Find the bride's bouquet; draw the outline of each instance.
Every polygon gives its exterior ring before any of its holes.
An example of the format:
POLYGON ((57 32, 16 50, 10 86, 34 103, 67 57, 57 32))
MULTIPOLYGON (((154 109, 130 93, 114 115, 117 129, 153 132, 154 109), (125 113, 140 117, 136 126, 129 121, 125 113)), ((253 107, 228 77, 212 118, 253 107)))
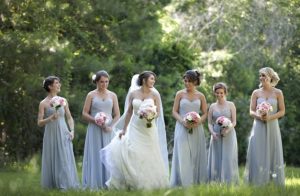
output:
MULTIPOLYGON (((192 111, 193 112, 189 112, 184 116, 184 120, 186 124, 193 125, 199 123, 201 119, 200 115, 196 112, 192 111)), ((189 128, 191 129, 188 129, 188 133, 191 134, 193 133, 193 128, 189 128)))
POLYGON ((94 119, 95 117, 95 122, 98 126, 102 126, 106 125, 109 121, 110 119, 107 114, 103 112, 99 112, 95 115, 94 119))
POLYGON ((66 101, 63 97, 57 96, 55 96, 51 98, 50 102, 50 106, 57 111, 60 107, 66 106, 66 101))
POLYGON ((146 125, 147 128, 150 128, 152 125, 151 121, 157 116, 156 106, 152 105, 141 105, 138 111, 138 116, 139 114, 140 119, 146 119, 147 122, 146 125))
POLYGON ((267 112, 273 111, 273 108, 271 104, 265 101, 257 105, 256 110, 257 114, 261 116, 267 115, 269 113, 267 112))
POLYGON ((233 127, 231 120, 224 116, 221 116, 216 119, 216 123, 224 129, 221 131, 221 135, 224 136, 228 133, 228 129, 232 127, 233 127))

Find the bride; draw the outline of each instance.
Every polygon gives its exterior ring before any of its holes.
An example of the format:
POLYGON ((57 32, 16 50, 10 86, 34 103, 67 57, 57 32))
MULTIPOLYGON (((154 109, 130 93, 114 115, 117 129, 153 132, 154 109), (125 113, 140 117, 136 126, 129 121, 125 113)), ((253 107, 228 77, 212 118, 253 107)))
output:
MULTIPOLYGON (((127 108, 120 120, 116 124, 115 129, 121 129, 108 146, 101 150, 100 154, 105 165, 109 170, 111 177, 106 183, 109 188, 116 189, 144 189, 163 188, 168 186, 168 175, 167 156, 165 132, 160 134, 156 124, 161 122, 164 120, 156 120, 151 122, 151 127, 147 126, 147 120, 139 118, 138 111, 140 107, 151 106, 156 106, 157 110, 157 116, 162 116, 161 100, 158 91, 153 87, 155 82, 155 74, 150 71, 143 71, 138 77, 136 83, 140 88, 135 88, 135 79, 134 79, 126 99, 125 107, 127 108), (164 137, 160 136, 164 133, 164 137)), ((162 126, 164 129, 164 122, 162 126)))

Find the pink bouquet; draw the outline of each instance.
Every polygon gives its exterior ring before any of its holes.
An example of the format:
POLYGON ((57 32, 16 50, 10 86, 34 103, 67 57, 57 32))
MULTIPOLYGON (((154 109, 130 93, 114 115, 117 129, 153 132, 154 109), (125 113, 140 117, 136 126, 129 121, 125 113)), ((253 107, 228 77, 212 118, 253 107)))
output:
POLYGON ((266 103, 265 101, 257 105, 256 111, 260 116, 267 115, 268 112, 273 110, 273 108, 271 104, 267 102, 266 103))
MULTIPOLYGON (((199 123, 201 119, 200 115, 196 112, 192 111, 193 112, 189 112, 184 116, 184 120, 186 124, 194 125, 195 124, 199 123)), ((191 127, 188 131, 188 133, 192 134, 193 133, 193 129, 191 127)))
POLYGON ((224 116, 221 116, 216 119, 216 123, 222 127, 224 129, 221 131, 221 135, 224 136, 225 136, 228 131, 229 130, 223 130, 226 129, 231 128, 233 126, 231 120, 224 116))
POLYGON ((95 123, 100 126, 103 126, 108 123, 109 119, 109 117, 103 112, 98 112, 95 116, 95 123))
POLYGON ((232 122, 228 118, 224 116, 221 116, 216 119, 216 123, 222 127, 223 128, 228 128, 232 127, 232 122))
POLYGON ((151 121, 157 116, 156 106, 152 105, 143 105, 145 106, 140 106, 139 111, 138 109, 138 114, 140 118, 140 119, 144 119, 143 118, 147 120, 146 128, 150 128, 152 125, 151 121))
POLYGON ((55 96, 51 98, 50 102, 50 106, 56 110, 56 111, 61 107, 66 105, 66 101, 63 97, 55 96))

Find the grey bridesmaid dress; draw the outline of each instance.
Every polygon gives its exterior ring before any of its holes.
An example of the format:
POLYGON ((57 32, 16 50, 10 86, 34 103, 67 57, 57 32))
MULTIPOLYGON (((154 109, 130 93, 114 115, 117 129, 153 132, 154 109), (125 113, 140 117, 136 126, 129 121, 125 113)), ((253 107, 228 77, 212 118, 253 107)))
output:
MULTIPOLYGON (((172 162, 171 175, 170 180, 171 186, 188 186, 203 183, 207 181, 207 160, 206 141, 203 126, 201 125, 193 129, 193 133, 191 135, 188 131, 181 123, 177 122, 176 123, 175 129, 174 144, 172 162)), ((179 106, 179 114, 182 116, 189 112, 194 111, 198 113, 200 112, 201 101, 198 99, 191 101, 185 98, 181 98, 179 106)))
MULTIPOLYGON (((108 144, 109 144, 113 136, 113 132, 106 132, 97 125, 93 123, 89 123, 87 129, 84 148, 83 164, 82 173, 82 183, 84 190, 86 188, 95 190, 99 189, 106 188, 105 182, 110 178, 109 173, 102 162, 99 155, 99 151, 103 148, 108 144)), ((99 112, 103 112, 107 114, 112 120, 112 113, 113 103, 112 99, 103 99, 99 97, 95 96, 92 100, 91 108, 90 112, 93 117, 99 112)))
MULTIPOLYGON (((276 119, 266 122, 256 119, 254 119, 250 137, 247 155, 247 160, 245 172, 245 180, 251 184, 258 185, 263 185, 272 182, 279 185, 284 185, 285 181, 283 153, 281 135, 279 126, 278 119, 276 119)), ((272 113, 276 113, 278 109, 278 104, 276 98, 272 98, 266 99, 262 97, 257 99, 257 105, 264 101, 268 101, 272 105, 273 109, 272 113)))
MULTIPOLYGON (((230 184, 237 184, 239 180, 238 159, 238 151, 236 133, 234 128, 231 128, 227 135, 223 137, 221 136, 215 141, 211 135, 209 150, 208 155, 208 180, 218 182, 230 184)), ((218 111, 214 110, 212 114, 213 127, 213 131, 219 134, 221 133, 221 126, 216 123, 216 119, 221 116, 224 116, 231 120, 231 113, 230 109, 227 105, 224 109, 218 111)))
MULTIPOLYGON (((57 110, 59 115, 58 119, 48 123, 45 126, 45 130, 43 139, 42 162, 41 181, 42 187, 47 188, 55 188, 64 190, 74 188, 72 189, 79 188, 79 183, 77 173, 76 165, 73 151, 73 147, 72 142, 70 139, 69 131, 65 119, 65 111, 63 107, 62 107, 57 110)), ((45 108, 45 117, 48 117, 54 113, 56 109, 50 108, 45 108)))

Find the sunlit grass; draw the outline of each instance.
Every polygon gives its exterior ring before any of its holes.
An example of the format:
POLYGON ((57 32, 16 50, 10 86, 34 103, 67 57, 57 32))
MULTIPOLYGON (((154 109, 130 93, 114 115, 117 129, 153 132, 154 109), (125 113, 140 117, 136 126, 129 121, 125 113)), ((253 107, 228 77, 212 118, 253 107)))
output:
MULTIPOLYGON (((0 195, 70 195, 74 196, 79 195, 126 195, 162 195, 166 196, 171 195, 218 195, 241 195, 245 196, 256 195, 300 195, 300 168, 292 167, 286 167, 285 171, 286 173, 286 186, 284 187, 271 184, 264 186, 250 186, 244 183, 243 182, 243 174, 244 168, 240 167, 240 184, 236 186, 229 186, 216 183, 199 185, 186 188, 177 188, 148 191, 111 191, 105 190, 94 192, 79 190, 72 190, 63 192, 58 190, 46 190, 41 188, 40 183, 40 169, 38 165, 38 157, 36 160, 32 160, 26 165, 16 167, 3 170, 0 170, 0 195)), ((77 172, 80 174, 81 167, 77 172)))

